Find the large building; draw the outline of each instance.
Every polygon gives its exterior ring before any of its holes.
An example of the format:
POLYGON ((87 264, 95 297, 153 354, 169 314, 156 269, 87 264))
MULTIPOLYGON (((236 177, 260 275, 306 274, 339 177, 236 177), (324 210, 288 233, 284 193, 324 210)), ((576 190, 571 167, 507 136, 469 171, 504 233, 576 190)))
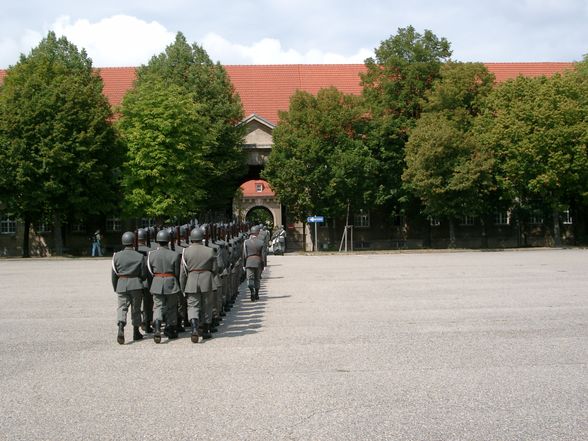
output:
MULTIPOLYGON (((243 147, 246 151, 250 172, 247 178, 261 184, 259 173, 273 145, 272 132, 279 121, 279 112, 288 109, 290 98, 297 89, 316 94, 321 88, 333 86, 345 93, 361 94, 360 74, 366 71, 364 64, 337 64, 332 65, 229 65, 225 66, 236 91, 241 97, 246 117, 243 122, 247 129, 243 147)), ((383 238, 376 231, 370 231, 380 221, 363 212, 355 214, 354 222, 357 228, 354 240, 358 246, 380 248, 399 246, 444 246, 446 235, 440 227, 437 233, 428 231, 428 239, 414 238, 407 241, 401 225, 397 225, 398 233, 391 232, 383 238)), ((550 75, 571 68, 573 63, 486 63, 487 68, 494 74, 498 83, 521 75, 526 76, 550 75)), ((261 205, 272 213, 274 224, 282 224, 284 220, 288 223, 291 235, 290 244, 300 249, 310 242, 300 227, 282 218, 282 212, 273 193, 264 195, 245 194, 246 201, 236 201, 234 210, 249 210, 261 205)), ((132 88, 137 69, 133 67, 111 68, 99 68, 104 84, 104 93, 113 107, 119 105, 127 91, 132 88)), ((0 255, 16 255, 21 254, 18 223, 7 213, 0 213, 0 255)), ((83 226, 72 226, 70 244, 84 243, 88 235, 83 226), (76 233, 80 236, 80 240, 75 240, 76 233)), ((500 228, 496 232, 496 246, 516 245, 503 230, 508 226, 497 224, 500 228)), ((44 226, 37 226, 37 234, 31 242, 42 249, 48 248, 49 235, 43 236, 44 226)), ((106 219, 107 233, 117 238, 121 224, 117 217, 106 219)), ((324 247, 335 247, 334 239, 326 234, 326 227, 322 226, 324 247)), ((463 241, 464 246, 479 246, 476 239, 463 241)), ((0 84, 7 72, 0 69, 0 84)), ((475 237, 471 231, 463 237, 475 237)), ((78 249, 81 245, 72 245, 71 249, 78 249)))

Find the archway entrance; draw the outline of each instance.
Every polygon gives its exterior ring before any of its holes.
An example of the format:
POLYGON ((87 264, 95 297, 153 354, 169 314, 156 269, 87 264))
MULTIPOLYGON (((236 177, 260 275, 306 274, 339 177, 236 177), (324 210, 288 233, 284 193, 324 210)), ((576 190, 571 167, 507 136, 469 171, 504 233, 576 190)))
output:
POLYGON ((261 224, 266 225, 271 231, 274 227, 274 217, 271 211, 267 207, 261 206, 255 206, 248 211, 245 216, 245 220, 252 223, 256 225, 261 224))
POLYGON ((273 227, 278 226, 283 224, 282 213, 282 208, 273 191, 265 180, 259 179, 253 179, 242 184, 237 192, 233 201, 233 209, 234 217, 243 221, 250 221, 258 224, 262 223, 273 227))

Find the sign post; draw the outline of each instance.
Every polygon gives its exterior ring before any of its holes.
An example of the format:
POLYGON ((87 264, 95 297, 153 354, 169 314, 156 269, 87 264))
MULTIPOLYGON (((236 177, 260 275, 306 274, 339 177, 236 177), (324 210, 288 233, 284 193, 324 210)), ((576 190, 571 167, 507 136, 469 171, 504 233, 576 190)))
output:
POLYGON ((307 223, 314 223, 315 246, 314 247, 315 251, 318 251, 318 243, 317 224, 319 223, 323 223, 324 221, 324 216, 320 216, 314 215, 316 216, 311 216, 307 217, 307 223))

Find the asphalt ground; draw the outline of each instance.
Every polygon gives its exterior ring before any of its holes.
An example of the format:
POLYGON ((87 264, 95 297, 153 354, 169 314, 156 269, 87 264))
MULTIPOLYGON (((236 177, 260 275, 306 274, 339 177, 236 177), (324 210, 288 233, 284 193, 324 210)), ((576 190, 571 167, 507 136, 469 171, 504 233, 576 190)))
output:
POLYGON ((151 338, 132 343, 132 326, 126 328, 127 345, 116 344, 116 297, 110 284, 110 259, 60 259, 0 260, 0 440, 525 440, 588 440, 588 249, 494 251, 490 252, 400 252, 384 254, 270 256, 258 302, 252 303, 243 292, 212 340, 194 345, 186 332, 179 339, 156 345, 151 338))

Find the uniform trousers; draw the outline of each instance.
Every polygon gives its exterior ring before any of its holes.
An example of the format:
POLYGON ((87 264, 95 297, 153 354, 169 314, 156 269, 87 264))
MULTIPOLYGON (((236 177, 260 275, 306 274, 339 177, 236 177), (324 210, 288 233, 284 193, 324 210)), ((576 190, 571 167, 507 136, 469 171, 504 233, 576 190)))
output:
POLYGON ((126 324, 129 306, 131 306, 131 317, 133 326, 140 326, 141 322, 141 305, 143 290, 131 290, 124 293, 117 293, 118 297, 117 318, 117 323, 120 322, 126 324))
POLYGON ((173 294, 153 294, 154 304, 154 315, 152 319, 162 321, 163 319, 163 310, 165 307, 166 317, 166 325, 171 326, 177 326, 178 308, 177 306, 178 302, 178 298, 177 293, 173 294))
POLYGON ((260 288, 260 280, 261 268, 257 267, 247 267, 246 270, 246 276, 248 284, 248 288, 254 288, 255 290, 259 290, 260 288))
POLYGON ((197 319, 206 324, 210 324, 212 320, 212 311, 213 291, 203 292, 199 291, 198 293, 186 293, 188 317, 188 320, 197 319))
POLYGON ((144 324, 150 324, 153 320, 153 296, 148 288, 144 288, 142 292, 142 300, 143 304, 142 309, 143 311, 143 315, 142 319, 144 324))

